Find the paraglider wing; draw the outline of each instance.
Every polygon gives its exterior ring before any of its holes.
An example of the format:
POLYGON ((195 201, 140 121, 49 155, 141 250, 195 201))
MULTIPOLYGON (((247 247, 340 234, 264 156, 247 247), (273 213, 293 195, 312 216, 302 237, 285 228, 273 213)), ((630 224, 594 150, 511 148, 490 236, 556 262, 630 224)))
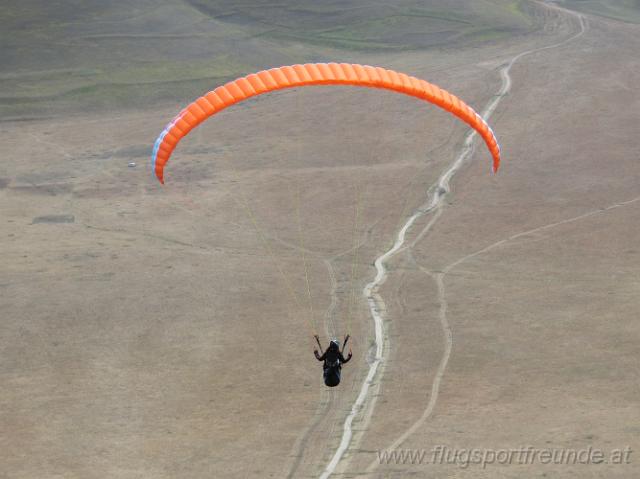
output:
POLYGON ((409 95, 436 105, 453 114, 475 129, 484 140, 493 158, 493 171, 497 172, 500 162, 500 149, 494 134, 482 117, 460 99, 446 91, 423 80, 384 68, 343 63, 312 63, 301 65, 285 66, 263 71, 239 78, 215 89, 194 101, 178 114, 165 128, 155 142, 152 155, 152 166, 159 181, 164 184, 164 168, 177 144, 194 128, 211 116, 234 104, 260 94, 281 89, 313 85, 346 85, 386 89, 409 95))

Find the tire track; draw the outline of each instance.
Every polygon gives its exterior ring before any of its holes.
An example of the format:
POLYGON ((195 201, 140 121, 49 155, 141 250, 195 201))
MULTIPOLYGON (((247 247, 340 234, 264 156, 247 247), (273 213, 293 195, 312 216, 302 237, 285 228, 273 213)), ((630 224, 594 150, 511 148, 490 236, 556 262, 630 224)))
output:
MULTIPOLYGON (((328 337, 335 336, 337 329, 335 319, 335 311, 339 303, 338 292, 339 285, 333 264, 334 261, 353 252, 366 244, 370 239, 371 232, 376 223, 367 230, 363 238, 355 245, 328 258, 322 258, 316 251, 304 250, 322 260, 327 269, 330 282, 330 294, 331 300, 324 315, 325 319, 324 324, 325 333, 328 337)), ((297 473, 303 460, 310 438, 332 409, 335 401, 335 393, 331 390, 325 389, 320 407, 316 412, 315 417, 311 423, 299 437, 294 447, 294 451, 291 455, 295 458, 286 476, 287 479, 291 479, 297 477, 297 473)), ((276 238, 279 242, 288 247, 298 250, 302 250, 300 247, 276 238)))

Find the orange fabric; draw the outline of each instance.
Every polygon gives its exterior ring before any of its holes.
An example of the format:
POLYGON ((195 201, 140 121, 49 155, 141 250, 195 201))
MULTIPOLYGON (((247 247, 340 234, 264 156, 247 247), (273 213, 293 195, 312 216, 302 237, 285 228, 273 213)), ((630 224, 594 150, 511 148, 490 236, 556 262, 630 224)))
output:
POLYGON ((500 164, 500 149, 492 130, 480 115, 458 98, 434 85, 423 80, 383 68, 343 63, 310 64, 287 66, 263 71, 237 79, 217 88, 194 101, 183 110, 167 126, 156 142, 153 155, 155 173, 160 182, 164 184, 164 168, 179 141, 194 128, 209 117, 234 104, 263 93, 276 90, 311 85, 347 85, 388 89, 418 98, 434 104, 452 113, 477 131, 484 140, 493 158, 493 172, 497 171, 500 164))

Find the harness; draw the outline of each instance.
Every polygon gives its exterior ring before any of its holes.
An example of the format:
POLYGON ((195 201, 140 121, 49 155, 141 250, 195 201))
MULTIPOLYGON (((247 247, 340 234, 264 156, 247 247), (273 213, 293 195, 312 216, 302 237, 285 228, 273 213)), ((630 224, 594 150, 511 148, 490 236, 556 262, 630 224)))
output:
POLYGON ((323 369, 327 370, 328 369, 341 369, 341 364, 339 359, 335 359, 337 360, 331 361, 325 360, 324 362, 323 369))

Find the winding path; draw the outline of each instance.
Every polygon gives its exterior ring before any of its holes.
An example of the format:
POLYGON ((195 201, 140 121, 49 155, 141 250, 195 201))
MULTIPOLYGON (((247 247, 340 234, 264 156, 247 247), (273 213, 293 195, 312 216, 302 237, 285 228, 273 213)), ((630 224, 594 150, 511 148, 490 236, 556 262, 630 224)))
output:
MULTIPOLYGON (((350 412, 345 419, 340 444, 320 477, 326 479, 333 474, 351 445, 353 437, 353 422, 363 409, 373 407, 376 398, 371 399, 370 392, 374 379, 380 380, 385 353, 388 348, 383 333, 383 320, 385 316, 386 305, 379 291, 388 276, 387 263, 402 251, 409 250, 427 234, 439 218, 443 210, 443 200, 450 190, 450 182, 453 177, 472 155, 474 150, 475 131, 470 131, 465 138, 460 152, 452 163, 429 190, 426 202, 411 215, 397 233, 394 245, 375 260, 376 276, 363 290, 374 323, 375 339, 375 355, 369 366, 369 370, 350 412), (418 219, 433 212, 432 217, 424 228, 409 245, 405 245, 407 234, 418 219)), ((447 305, 445 293, 444 276, 453 268, 469 257, 465 257, 453 263, 439 273, 433 274, 422 268, 424 272, 433 276, 436 281, 440 303, 439 317, 444 334, 445 348, 433 382, 428 403, 421 417, 387 448, 396 449, 425 422, 432 413, 437 401, 440 384, 444 375, 454 340, 446 316, 447 305)), ((512 83, 510 71, 516 62, 527 55, 562 46, 580 37, 587 31, 588 25, 583 15, 562 8, 555 5, 541 4, 545 7, 561 11, 578 19, 580 28, 577 33, 558 43, 521 52, 502 67, 500 72, 502 81, 500 89, 484 109, 481 115, 487 121, 494 112, 500 102, 511 90, 512 83)), ((373 471, 379 464, 377 460, 368 465, 367 472, 373 471)), ((365 423, 360 429, 366 429, 365 423)))

